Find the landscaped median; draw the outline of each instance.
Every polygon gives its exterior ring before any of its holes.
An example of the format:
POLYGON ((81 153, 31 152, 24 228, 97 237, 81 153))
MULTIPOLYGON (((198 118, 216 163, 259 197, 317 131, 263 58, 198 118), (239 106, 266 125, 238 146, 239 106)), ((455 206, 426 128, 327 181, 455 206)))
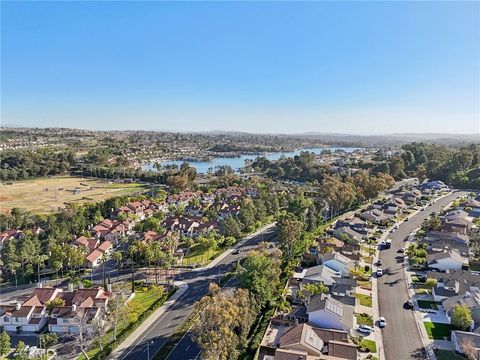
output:
MULTIPOLYGON (((125 321, 120 321, 117 328, 117 337, 115 341, 113 337, 114 333, 113 327, 102 337, 103 350, 101 351, 97 340, 94 343, 94 347, 87 352, 90 359, 104 359, 152 314, 158 308, 166 302, 175 292, 177 287, 169 292, 165 292, 159 291, 160 286, 137 286, 134 298, 129 303, 129 313, 125 321)), ((86 359, 84 355, 80 355, 79 360, 86 359)))

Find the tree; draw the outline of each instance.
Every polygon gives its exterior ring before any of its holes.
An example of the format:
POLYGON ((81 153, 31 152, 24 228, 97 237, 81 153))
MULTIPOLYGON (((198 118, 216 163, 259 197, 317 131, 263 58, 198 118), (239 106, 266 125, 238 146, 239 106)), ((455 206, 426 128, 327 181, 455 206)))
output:
POLYGON ((423 183, 427 177, 427 170, 425 165, 423 164, 418 164, 416 168, 416 176, 421 184, 422 183, 423 183))
POLYGON ((459 330, 464 331, 470 331, 473 323, 473 319, 471 311, 466 305, 457 304, 453 308, 451 312, 451 323, 453 327, 459 330))
POLYGON ((20 360, 26 360, 29 358, 28 351, 24 342, 23 341, 19 341, 15 350, 15 352, 17 355, 16 354, 15 359, 20 360))
POLYGON ((433 289, 437 284, 437 280, 433 278, 428 278, 425 283, 425 286, 429 289, 433 289))
POLYGON ((285 251, 287 258, 293 257, 293 251, 295 243, 299 240, 301 234, 303 229, 303 223, 297 220, 292 219, 287 217, 283 217, 278 223, 278 237, 282 247, 285 251))
POLYGON ((271 302, 275 300, 280 282, 280 259, 276 257, 274 253, 270 253, 266 250, 255 250, 250 252, 239 270, 238 279, 241 287, 248 289, 257 299, 260 306, 264 306, 267 302, 271 302))
POLYGON ((478 351, 472 339, 470 338, 464 338, 460 345, 461 353, 465 355, 468 360, 478 360, 477 355, 478 351))
POLYGON ((39 335, 39 342, 40 348, 43 348, 47 350, 58 343, 58 337, 56 333, 47 333, 39 335))
POLYGON ((328 287, 327 287, 321 282, 317 283, 312 283, 304 285, 303 288, 311 294, 312 296, 317 294, 324 293, 328 293, 329 291, 328 287))
POLYGON ((194 341, 202 347, 201 358, 206 360, 215 359, 219 360, 236 359, 241 351, 238 351, 246 345, 249 331, 256 317, 256 304, 246 289, 237 289, 233 291, 221 291, 218 285, 211 283, 209 290, 209 294, 203 297, 196 306, 199 315, 193 326, 193 335, 194 341))
POLYGON ((5 331, 2 331, 0 334, 0 356, 3 356, 9 353, 11 348, 10 337, 5 331))
POLYGON ((55 298, 53 299, 45 302, 46 307, 48 312, 51 313, 54 308, 56 307, 60 307, 65 306, 65 300, 60 298, 55 298))
POLYGON ((117 278, 119 275, 121 261, 123 257, 121 252, 119 251, 115 251, 112 253, 112 257, 115 261, 117 266, 117 278))
POLYGON ((223 231, 225 236, 231 236, 237 239, 241 237, 242 233, 240 225, 236 219, 232 216, 228 215, 223 222, 223 231))

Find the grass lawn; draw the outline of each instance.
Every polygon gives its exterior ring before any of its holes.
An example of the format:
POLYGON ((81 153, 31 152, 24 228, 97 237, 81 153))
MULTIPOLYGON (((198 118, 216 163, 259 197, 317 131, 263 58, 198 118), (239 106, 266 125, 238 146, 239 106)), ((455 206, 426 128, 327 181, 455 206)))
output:
POLYGON ((453 328, 448 324, 438 323, 428 322, 424 322, 424 325, 427 333, 430 339, 436 339, 445 340, 447 337, 449 341, 451 333, 450 332, 453 328))
POLYGON ((364 313, 360 314, 355 314, 355 315, 357 322, 358 325, 365 325, 372 326, 374 325, 372 316, 369 315, 364 313))
POLYGON ((360 347, 363 347, 367 349, 372 353, 374 353, 377 351, 376 346, 376 345, 375 341, 366 339, 363 339, 359 344, 360 347))
POLYGON ((473 271, 480 271, 480 262, 476 261, 471 261, 469 265, 470 266, 470 270, 473 271))
MULTIPOLYGON (((120 321, 117 330, 117 341, 114 341, 113 336, 113 327, 103 336, 102 341, 104 349, 108 349, 112 350, 146 319, 141 316, 151 315, 151 312, 163 304, 173 292, 169 294, 165 292, 163 295, 159 296, 160 294, 151 287, 136 286, 135 297, 131 300, 132 304, 134 301, 138 306, 138 319, 135 321, 120 321)), ((97 342, 95 342, 94 347, 88 351, 90 359, 102 359, 106 356, 101 353, 97 342)), ((84 359, 83 355, 78 358, 80 359, 84 359)))
POLYGON ((357 285, 365 289, 371 290, 372 288, 372 283, 371 281, 357 280, 357 285))
POLYGON ((438 305, 442 304, 441 303, 441 302, 430 301, 422 300, 417 300, 417 302, 420 308, 438 310, 438 305))
POLYGON ((360 305, 368 307, 372 307, 372 297, 364 294, 357 294, 359 293, 355 294, 355 297, 360 300, 360 305))
POLYGON ((465 360, 465 357, 462 356, 457 354, 453 351, 437 349, 435 349, 434 352, 437 359, 438 360, 465 360))
POLYGON ((147 189, 144 184, 132 183, 111 183, 96 179, 70 176, 57 176, 55 177, 43 178, 14 182, 9 185, 4 181, 0 186, 0 200, 2 204, 1 212, 5 212, 15 207, 23 208, 38 214, 50 212, 66 207, 66 203, 74 203, 78 204, 103 200, 115 196, 126 195, 143 192, 147 189))
POLYGON ((198 265, 209 263, 211 259, 216 257, 223 251, 220 249, 198 250, 192 248, 189 252, 189 254, 182 259, 182 266, 190 266, 195 264, 198 265))

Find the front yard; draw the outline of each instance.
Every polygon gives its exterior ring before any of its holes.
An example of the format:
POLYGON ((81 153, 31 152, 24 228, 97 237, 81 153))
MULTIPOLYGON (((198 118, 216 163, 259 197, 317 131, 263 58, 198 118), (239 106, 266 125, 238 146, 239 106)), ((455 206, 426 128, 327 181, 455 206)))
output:
POLYGON ((373 318, 372 316, 365 313, 359 314, 355 314, 355 315, 357 322, 358 325, 365 325, 372 326, 374 325, 373 318))
POLYGON ((454 328, 449 324, 438 323, 428 322, 424 322, 424 325, 429 338, 432 339, 444 340, 446 339, 450 340, 451 330, 454 328))
POLYGON ((441 305, 441 302, 430 301, 424 300, 417 300, 418 306, 423 309, 427 309, 438 310, 438 305, 441 305))
POLYGON ((457 354, 453 351, 439 349, 435 349, 434 352, 437 360, 465 360, 466 358, 458 354, 457 354))
POLYGON ((354 296, 360 301, 360 305, 368 307, 372 307, 372 297, 368 295, 362 294, 358 294, 358 293, 354 296))
POLYGON ((363 339, 359 344, 359 350, 361 351, 365 349, 369 351, 367 352, 375 353, 377 350, 375 341, 366 339, 363 339))

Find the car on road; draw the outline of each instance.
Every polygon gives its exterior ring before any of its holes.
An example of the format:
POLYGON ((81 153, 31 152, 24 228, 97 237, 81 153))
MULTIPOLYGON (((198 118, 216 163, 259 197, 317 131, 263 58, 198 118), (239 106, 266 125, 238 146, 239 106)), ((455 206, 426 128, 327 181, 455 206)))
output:
POLYGON ((379 317, 378 321, 378 325, 381 329, 382 328, 386 327, 387 323, 385 318, 383 317, 379 317))
POLYGON ((381 249, 385 248, 386 244, 386 242, 385 241, 381 241, 379 244, 380 248, 381 249))
POLYGON ((374 329, 371 327, 367 325, 360 325, 357 329, 357 331, 363 334, 369 335, 374 329))
POLYGON ((402 247, 398 250, 398 253, 404 253, 405 249, 406 248, 402 247))
POLYGON ((378 261, 376 263, 377 266, 382 266, 382 262, 381 259, 378 259, 378 261))
POLYGON ((240 250, 238 249, 234 249, 232 252, 232 254, 236 255, 240 253, 240 250))
POLYGON ((407 300, 404 305, 404 308, 409 309, 414 309, 414 304, 411 300, 407 300))
POLYGON ((376 276, 379 277, 383 276, 383 270, 380 268, 379 267, 376 271, 376 276))
POLYGON ((408 216, 407 218, 404 219, 404 222, 408 222, 409 220, 408 216))

